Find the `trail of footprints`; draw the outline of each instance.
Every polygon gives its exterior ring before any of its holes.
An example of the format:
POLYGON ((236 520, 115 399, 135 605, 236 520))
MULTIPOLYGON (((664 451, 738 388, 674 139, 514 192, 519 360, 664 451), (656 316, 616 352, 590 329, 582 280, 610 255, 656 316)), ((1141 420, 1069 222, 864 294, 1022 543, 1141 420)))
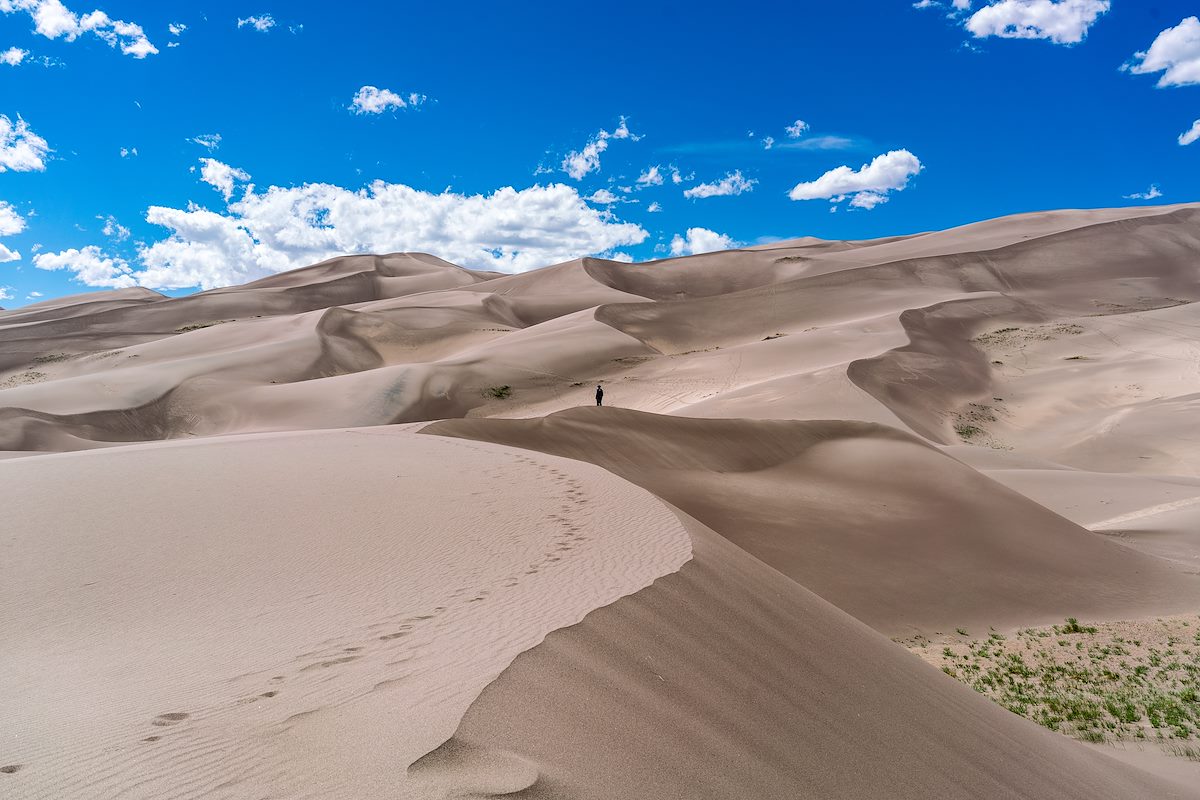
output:
MULTIPOLYGON (((522 577, 537 574, 561 562, 565 555, 587 540, 585 520, 587 497, 582 483, 561 470, 530 457, 513 454, 510 459, 524 467, 531 467, 544 476, 563 494, 556 510, 541 517, 540 521, 553 526, 555 532, 542 556, 529 563, 521 576, 508 576, 489 586, 458 589, 449 596, 449 605, 440 605, 426 613, 366 626, 370 639, 347 645, 346 640, 327 640, 321 649, 298 656, 292 677, 276 674, 265 683, 279 688, 288 682, 359 660, 397 641, 422 632, 423 626, 436 625, 438 619, 456 608, 486 601, 497 589, 518 587, 522 577)), ((155 716, 148 724, 156 728, 170 729, 192 720, 195 715, 182 711, 172 711, 155 716)), ((234 700, 233 706, 242 706, 274 698, 281 694, 282 688, 269 689, 234 700)), ((497 467, 484 472, 492 478, 511 478, 511 473, 497 467)), ((15 773, 25 765, 0 766, 0 773, 15 773)), ((154 743, 163 739, 162 733, 143 737, 143 743, 154 743)), ((465 442, 454 442, 473 450, 481 449, 465 442)), ((484 499, 484 508, 493 507, 493 501, 484 499)), ((488 496, 488 492, 472 492, 472 496, 488 496)), ((403 658, 388 665, 396 665, 410 659, 403 658)), ((479 577, 477 569, 468 577, 479 577)), ((220 711, 216 707, 208 712, 220 711)))

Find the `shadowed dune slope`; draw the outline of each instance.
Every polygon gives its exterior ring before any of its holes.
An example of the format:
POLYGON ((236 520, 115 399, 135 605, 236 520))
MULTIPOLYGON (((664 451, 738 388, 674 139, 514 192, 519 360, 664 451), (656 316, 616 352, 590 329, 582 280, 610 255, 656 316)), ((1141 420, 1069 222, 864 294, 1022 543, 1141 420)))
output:
POLYGON ((569 798, 573 800, 734 798, 824 800, 927 800, 931 798, 994 800, 1101 800, 1198 797, 1200 792, 1171 786, 1013 715, 925 664, 711 532, 692 527, 693 560, 651 586, 588 615, 582 623, 550 634, 541 645, 522 654, 470 707, 453 738, 409 768, 410 778, 425 796, 440 798, 569 798))
POLYGON ((574 409, 535 420, 466 419, 433 423, 422 432, 491 441, 590 461, 652 491, 843 610, 886 633, 947 631, 961 625, 1008 627, 1055 621, 1067 616, 1119 618, 1195 608, 1200 602, 1200 578, 1166 561, 1132 551, 1085 530, 901 431, 868 423, 833 421, 708 420, 652 415, 623 409, 574 409))

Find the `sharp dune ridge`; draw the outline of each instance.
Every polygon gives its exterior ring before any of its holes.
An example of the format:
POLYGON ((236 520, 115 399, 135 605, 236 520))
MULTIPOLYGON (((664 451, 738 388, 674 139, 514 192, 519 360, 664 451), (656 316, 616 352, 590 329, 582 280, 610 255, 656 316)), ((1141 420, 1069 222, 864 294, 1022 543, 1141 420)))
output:
POLYGON ((1200 203, 1172 206, 1028 213, 947 230, 848 243, 807 238, 633 265, 588 257, 513 276, 469 270, 426 254, 352 255, 228 288, 172 299, 143 288, 87 293, 0 312, 0 496, 8 509, 0 565, 0 669, 11 679, 0 701, 0 797, 823 798, 1200 798, 1200 772, 1126 754, 1126 764, 1012 714, 905 651, 897 640, 1051 625, 1066 618, 1120 621, 1200 613, 1200 203), (608 408, 591 407, 598 382, 608 408))

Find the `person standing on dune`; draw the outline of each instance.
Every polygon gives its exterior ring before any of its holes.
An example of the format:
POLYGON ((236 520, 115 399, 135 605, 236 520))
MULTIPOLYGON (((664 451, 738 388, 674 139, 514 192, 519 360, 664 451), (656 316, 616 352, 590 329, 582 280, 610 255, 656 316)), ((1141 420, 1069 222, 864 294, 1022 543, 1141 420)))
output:
POLYGON ((596 406, 600 408, 603 404, 603 400, 604 392, 602 386, 598 384, 596 388, 596 406))

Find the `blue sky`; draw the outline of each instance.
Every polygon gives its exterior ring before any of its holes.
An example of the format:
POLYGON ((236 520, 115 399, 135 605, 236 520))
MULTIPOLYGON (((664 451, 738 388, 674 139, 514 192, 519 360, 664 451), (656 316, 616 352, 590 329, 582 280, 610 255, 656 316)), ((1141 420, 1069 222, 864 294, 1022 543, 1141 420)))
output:
POLYGON ((1188 134, 1200 114, 1200 25, 1195 4, 1141 0, 805 1, 713 7, 673 2, 613 2, 572 9, 561 3, 340 4, 299 2, 144 3, 127 0, 0 0, 0 260, 0 304, 8 307, 97 287, 143 284, 173 294, 241 282, 349 250, 425 250, 470 267, 517 271, 589 254, 637 260, 792 237, 864 238, 934 229, 1029 210, 1195 201, 1200 147, 1188 134))

